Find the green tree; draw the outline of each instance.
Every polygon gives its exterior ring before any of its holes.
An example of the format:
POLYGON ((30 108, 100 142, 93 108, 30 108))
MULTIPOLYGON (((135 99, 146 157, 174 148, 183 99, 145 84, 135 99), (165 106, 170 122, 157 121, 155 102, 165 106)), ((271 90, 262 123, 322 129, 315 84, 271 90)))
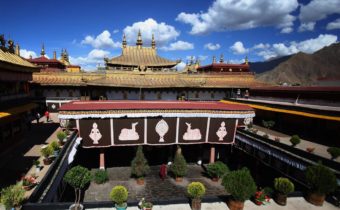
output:
POLYGON ((150 170, 150 166, 149 168, 148 162, 144 155, 142 146, 138 146, 135 158, 132 160, 131 165, 131 175, 137 178, 143 178, 150 170))
POLYGON ((170 169, 175 176, 176 177, 184 177, 187 173, 187 163, 183 155, 181 154, 180 149, 176 152, 176 153, 173 164, 171 165, 170 169))

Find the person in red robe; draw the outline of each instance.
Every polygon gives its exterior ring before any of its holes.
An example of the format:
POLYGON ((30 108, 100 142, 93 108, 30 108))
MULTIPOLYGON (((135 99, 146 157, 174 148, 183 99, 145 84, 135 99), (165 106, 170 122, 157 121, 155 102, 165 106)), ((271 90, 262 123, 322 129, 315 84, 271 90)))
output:
POLYGON ((49 112, 47 110, 44 115, 45 115, 46 119, 46 122, 49 122, 49 112))
POLYGON ((165 178, 166 178, 167 172, 167 166, 164 164, 162 164, 160 168, 160 170, 159 174, 161 179, 162 179, 163 182, 165 178))

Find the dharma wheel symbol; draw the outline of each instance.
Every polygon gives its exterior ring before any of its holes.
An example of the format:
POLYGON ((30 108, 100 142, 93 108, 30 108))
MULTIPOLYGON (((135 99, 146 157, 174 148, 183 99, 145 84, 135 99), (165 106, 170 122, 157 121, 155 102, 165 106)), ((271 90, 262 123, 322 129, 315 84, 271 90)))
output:
POLYGON ((159 142, 164 142, 164 135, 168 132, 169 128, 169 127, 166 121, 162 119, 163 120, 160 120, 157 124, 155 128, 156 131, 160 137, 159 142))

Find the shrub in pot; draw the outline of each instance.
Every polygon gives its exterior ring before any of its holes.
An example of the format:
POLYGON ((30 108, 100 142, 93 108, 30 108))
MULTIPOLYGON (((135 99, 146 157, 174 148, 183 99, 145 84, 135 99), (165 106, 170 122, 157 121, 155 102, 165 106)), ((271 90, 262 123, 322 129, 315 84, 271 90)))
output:
POLYGON ((331 159, 333 159, 333 160, 339 157, 340 155, 340 148, 335 147, 331 147, 327 149, 327 152, 331 155, 331 159))
POLYGON ((146 174, 150 171, 150 168, 146 159, 143 152, 143 148, 142 146, 138 146, 135 158, 132 160, 131 165, 131 175, 137 179, 137 183, 141 185, 145 184, 144 183, 144 178, 146 174))
POLYGON ((299 136, 297 135, 293 135, 290 140, 290 142, 291 142, 293 147, 294 147, 300 143, 301 141, 299 136))
POLYGON ((67 183, 74 188, 75 192, 75 203, 69 207, 71 208, 69 209, 75 210, 79 210, 83 209, 83 207, 80 203, 81 195, 82 191, 85 187, 91 180, 91 174, 89 170, 88 169, 78 165, 68 170, 63 179, 67 183))
POLYGON ((220 161, 216 161, 215 163, 208 164, 207 167, 207 171, 208 175, 212 178, 213 181, 218 181, 218 179, 222 177, 222 176, 228 172, 229 172, 229 169, 227 165, 220 161))
POLYGON ((317 206, 322 206, 325 198, 325 195, 335 190, 337 186, 337 183, 335 174, 328 168, 324 166, 320 163, 316 164, 318 165, 309 166, 306 171, 306 180, 310 187, 310 192, 308 193, 307 200, 311 203, 317 206))
POLYGON ((0 195, 1 195, 0 199, 0 203, 2 203, 5 207, 7 209, 16 208, 20 206, 25 199, 25 191, 22 187, 21 185, 17 184, 16 185, 12 185, 8 187, 1 189, 0 195))
POLYGON ((44 158, 43 161, 45 165, 47 165, 51 164, 51 160, 50 157, 53 153, 54 152, 52 147, 49 145, 44 146, 41 150, 41 153, 44 158))
POLYGON ((59 153, 60 149, 60 147, 57 141, 52 141, 49 146, 51 146, 54 152, 54 154, 56 157, 59 153))
POLYGON ((96 170, 94 173, 93 177, 93 181, 98 184, 102 184, 108 181, 109 179, 108 174, 106 170, 103 170, 99 169, 101 170, 96 170))
POLYGON ((61 131, 60 130, 57 134, 57 138, 58 138, 60 144, 63 145, 64 144, 64 140, 67 136, 67 134, 65 132, 61 131))
POLYGON ((191 199, 191 204, 192 210, 200 210, 201 208, 201 199, 205 193, 205 186, 200 182, 191 182, 187 187, 187 192, 189 196, 191 199))
POLYGON ((280 205, 285 206, 287 201, 287 195, 290 193, 294 192, 295 187, 293 183, 287 178, 279 177, 280 178, 275 178, 274 183, 274 187, 276 191, 276 196, 275 194, 274 200, 280 205))
POLYGON ((123 210, 127 208, 127 203, 126 203, 128 196, 128 191, 124 186, 120 185, 113 187, 111 193, 110 192, 110 197, 113 202, 115 202, 115 206, 117 210, 123 210))
POLYGON ((242 168, 244 169, 233 171, 229 173, 228 173, 223 177, 222 184, 227 192, 231 194, 231 198, 227 203, 230 210, 242 210, 244 206, 244 201, 249 199, 252 195, 254 195, 257 189, 256 185, 248 169, 246 168, 242 168))
POLYGON ((176 153, 173 164, 170 166, 170 170, 174 175, 176 179, 178 182, 182 181, 182 179, 187 173, 187 163, 184 157, 181 153, 182 152, 176 152, 176 153))

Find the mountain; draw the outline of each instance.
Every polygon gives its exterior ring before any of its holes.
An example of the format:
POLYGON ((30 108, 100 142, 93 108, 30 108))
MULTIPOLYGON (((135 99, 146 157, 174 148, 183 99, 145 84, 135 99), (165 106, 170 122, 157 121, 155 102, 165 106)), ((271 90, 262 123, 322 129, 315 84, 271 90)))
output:
POLYGON ((308 54, 300 52, 291 56, 286 60, 280 63, 275 67, 271 70, 257 75, 257 79, 264 82, 276 84, 284 83, 293 84, 307 85, 311 85, 317 82, 321 78, 340 78, 340 43, 336 43, 329 46, 323 48, 316 52, 312 54, 308 54))
POLYGON ((273 69, 281 63, 287 60, 292 56, 290 55, 286 56, 285 56, 277 58, 272 59, 267 61, 259 62, 249 62, 250 69, 258 74, 268 71, 273 69))

